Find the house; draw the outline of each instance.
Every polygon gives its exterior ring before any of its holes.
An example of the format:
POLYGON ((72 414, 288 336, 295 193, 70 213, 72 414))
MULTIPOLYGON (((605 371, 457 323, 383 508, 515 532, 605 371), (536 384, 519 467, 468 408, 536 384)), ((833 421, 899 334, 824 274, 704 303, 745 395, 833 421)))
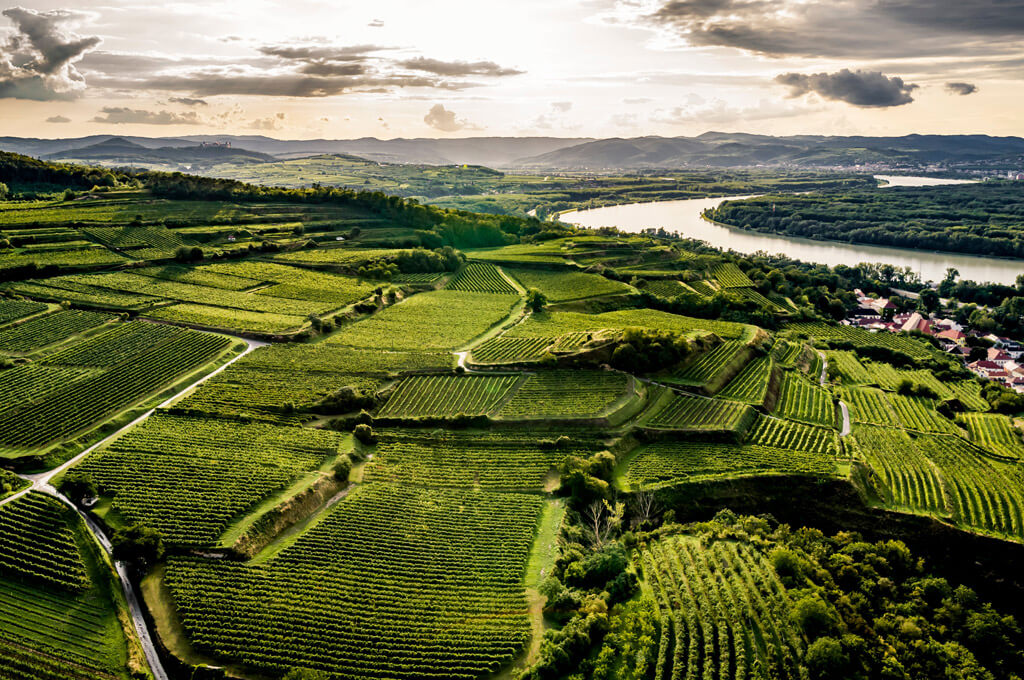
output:
POLYGON ((1004 350, 993 347, 988 349, 986 359, 990 362, 994 363, 1001 368, 1008 362, 1010 362, 1013 358, 1004 350))
POLYGON ((966 335, 961 330, 952 329, 944 330, 935 335, 941 341, 952 343, 961 347, 965 345, 966 339, 966 335))
POLYGON ((901 326, 900 331, 907 332, 919 329, 920 324, 924 321, 924 317, 919 312, 913 312, 901 326))

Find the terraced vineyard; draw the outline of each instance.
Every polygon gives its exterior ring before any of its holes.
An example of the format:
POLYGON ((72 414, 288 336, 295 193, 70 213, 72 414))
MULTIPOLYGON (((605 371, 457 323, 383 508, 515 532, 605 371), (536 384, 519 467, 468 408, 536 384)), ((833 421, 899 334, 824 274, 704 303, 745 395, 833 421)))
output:
POLYGON ((955 520, 977 530, 1020 539, 1024 538, 1024 477, 1019 466, 986 460, 962 438, 949 436, 921 436, 915 442, 922 452, 936 464, 946 484, 946 496, 955 520))
POLYGON ((944 515, 947 511, 943 487, 943 480, 939 470, 926 455, 921 452, 905 432, 897 428, 868 425, 857 425, 852 430, 859 452, 877 475, 873 481, 885 501, 893 505, 914 510, 934 511, 944 515))
POLYGON ((542 445, 536 437, 520 433, 462 433, 450 431, 427 433, 394 430, 383 433, 380 441, 373 449, 374 459, 364 474, 364 480, 443 487, 516 489, 526 491, 542 491, 551 484, 550 475, 567 455, 589 456, 592 451, 592 443, 573 440, 563 445, 553 445, 558 435, 553 433, 549 445, 542 445))
POLYGON ((874 382, 872 376, 858 358, 857 354, 852 351, 834 351, 826 351, 826 356, 830 367, 845 385, 854 385, 869 384, 874 382))
POLYGON ((730 262, 717 265, 712 270, 712 275, 722 288, 734 288, 753 287, 754 283, 750 279, 736 264, 730 262))
POLYGON ((832 452, 822 453, 797 449, 785 449, 757 444, 741 445, 722 443, 678 441, 663 441, 641 446, 629 461, 625 474, 625 480, 630 488, 654 488, 681 483, 748 476, 775 475, 779 474, 827 477, 837 475, 832 452))
POLYGON ((829 427, 834 427, 836 423, 836 410, 830 394, 826 390, 811 384, 808 380, 802 377, 797 372, 787 371, 783 377, 778 401, 775 413, 780 416, 807 423, 829 427))
POLYGON ((875 388, 859 388, 855 389, 843 389, 842 394, 849 406, 851 419, 855 422, 890 426, 898 426, 899 422, 895 412, 885 393, 875 388))
POLYGON ((632 290, 628 285, 594 274, 578 271, 560 271, 537 269, 518 268, 509 270, 510 274, 520 282, 527 289, 534 288, 539 290, 552 302, 563 302, 607 295, 625 294, 632 290))
POLYGON ((551 370, 529 374, 526 380, 503 406, 497 414, 503 417, 521 419, 556 418, 580 418, 597 417, 612 407, 617 400, 624 397, 631 384, 631 378, 621 373, 600 371, 589 371, 551 370))
POLYGON ((398 304, 388 307, 369 318, 349 325, 328 339, 326 343, 390 351, 427 351, 452 350, 469 342, 508 317, 519 298, 510 295, 487 293, 471 293, 444 290, 417 294, 398 304))
POLYGON ((437 375, 433 376, 413 376, 404 379, 378 414, 382 417, 412 418, 430 416, 480 415, 489 413, 496 409, 520 379, 519 375, 468 375, 462 376, 437 375))
POLYGON ((999 456, 1014 460, 1024 459, 1024 442, 1020 431, 1007 416, 994 414, 964 413, 960 417, 960 421, 965 427, 972 441, 999 456))
POLYGON ((844 325, 829 325, 818 322, 801 322, 788 324, 784 328, 815 339, 834 340, 848 342, 857 347, 880 347, 901 352, 915 358, 927 358, 938 351, 918 340, 902 334, 884 333, 874 333, 862 329, 844 325))
POLYGON ((469 680, 501 668, 527 643, 530 631, 522 582, 542 500, 534 495, 415 489, 375 483, 358 487, 303 536, 268 561, 257 566, 191 557, 173 557, 168 560, 167 581, 187 634, 201 650, 216 657, 235 659, 262 672, 283 673, 300 661, 307 668, 324 670, 339 678, 455 678, 469 680))
POLYGON ((746 440, 749 444, 835 456, 839 455, 839 441, 835 430, 770 417, 760 416, 751 429, 746 440))
POLYGON ((686 365, 680 373, 672 377, 677 381, 684 384, 702 385, 711 382, 714 376, 731 364, 745 348, 744 343, 737 341, 728 341, 722 343, 709 352, 702 354, 686 365))
POLYGON ((774 367, 774 361, 769 357, 758 357, 746 365, 741 372, 728 383, 724 389, 717 394, 718 398, 733 400, 757 406, 764 405, 768 392, 769 385, 774 367))
POLYGON ((746 404, 675 393, 652 413, 644 417, 644 422, 648 427, 700 431, 743 432, 757 416, 757 412, 746 404))
POLYGON ((469 263, 462 269, 446 284, 445 288, 451 290, 471 292, 505 294, 518 295, 518 291, 502 274, 496 266, 484 263, 469 263))
POLYGON ((94 478, 103 496, 112 498, 112 506, 128 524, 139 522, 159 530, 166 540, 178 545, 199 547, 213 545, 235 517, 273 492, 286 487, 303 474, 315 470, 338 453, 341 435, 328 431, 158 414, 79 464, 76 468, 94 478))
POLYGON ((747 544, 728 541, 714 541, 708 546, 691 536, 669 536, 647 544, 640 553, 639 562, 653 590, 663 624, 662 639, 657 658, 658 678, 738 678, 755 677, 800 678, 798 667, 807 643, 801 631, 792 621, 790 614, 793 603, 769 561, 756 549, 747 544))

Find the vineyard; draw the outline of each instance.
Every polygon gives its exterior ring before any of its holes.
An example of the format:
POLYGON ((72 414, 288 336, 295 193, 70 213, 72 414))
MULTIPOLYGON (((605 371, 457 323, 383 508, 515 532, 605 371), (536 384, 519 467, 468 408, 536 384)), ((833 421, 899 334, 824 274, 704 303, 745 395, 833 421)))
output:
POLYGON ((650 309, 621 310, 596 314, 588 314, 576 312, 546 312, 532 314, 527 320, 507 331, 506 337, 552 337, 581 332, 594 333, 604 330, 618 331, 633 327, 674 332, 682 335, 713 333, 720 337, 733 339, 743 337, 751 327, 742 324, 693 318, 650 309))
POLYGON ((806 423, 828 427, 834 427, 836 423, 836 410, 831 397, 828 391, 814 385, 794 371, 787 371, 782 380, 779 399, 775 411, 777 415, 806 423))
POLYGON ((560 418, 580 418, 597 417, 610 409, 615 402, 625 395, 632 379, 624 374, 604 371, 560 370, 550 370, 528 375, 525 381, 499 411, 498 415, 504 418, 515 419, 560 418))
POLYGON ((676 535, 649 542, 640 552, 639 564, 654 593, 663 627, 654 676, 659 679, 678 678, 732 679, 763 677, 795 679, 802 677, 798 667, 807 643, 791 615, 793 603, 775 571, 763 554, 749 544, 720 540, 706 545, 693 536, 676 535))
POLYGON ((215 543, 232 519, 271 493, 287 486, 304 473, 316 470, 339 451, 340 435, 329 431, 158 414, 77 465, 76 469, 88 474, 96 481, 102 495, 113 499, 112 506, 129 524, 139 522, 159 530, 167 541, 184 546, 207 546, 215 543))
POLYGON ((48 305, 38 302, 0 299, 0 326, 28 316, 46 311, 48 305))
POLYGON ((757 412, 746 404, 687 395, 682 393, 673 393, 669 399, 659 402, 654 412, 644 417, 643 421, 648 427, 655 428, 718 432, 744 432, 757 416, 757 412))
POLYGON ((62 310, 46 316, 37 317, 0 331, 0 346, 4 351, 24 353, 40 349, 113 321, 116 317, 107 314, 77 310, 62 310))
POLYGON ((946 509, 942 478, 937 468, 915 445, 908 435, 900 429, 867 425, 858 425, 852 430, 858 450, 877 475, 872 481, 884 500, 892 505, 912 510, 931 511, 945 515, 946 509))
POLYGON ((759 445, 739 445, 723 443, 672 441, 663 441, 642 446, 632 455, 625 473, 625 480, 630 488, 653 488, 681 483, 748 476, 784 474, 829 477, 837 475, 832 454, 759 445))
POLYGON ((526 644, 530 632, 522 583, 529 550, 542 502, 540 496, 399 487, 376 483, 361 485, 291 545, 260 566, 190 557, 169 558, 166 579, 186 631, 197 648, 218 658, 230 658, 262 672, 280 674, 297 665, 327 671, 337 678, 449 678, 470 680, 503 667, 526 644))
POLYGON ((230 346, 231 341, 225 337, 136 321, 121 325, 48 356, 40 363, 44 369, 0 372, 0 393, 30 390, 35 399, 0 407, 0 446, 15 449, 32 449, 72 434, 137 401, 212 360, 230 346))
POLYGON ((873 333, 869 331, 844 325, 829 325, 819 322, 801 322, 786 324, 783 330, 789 330, 813 339, 831 340, 847 342, 856 347, 879 347, 901 352, 913 358, 926 359, 938 351, 918 340, 902 334, 884 333, 873 333))
POLYGON ((746 444, 814 453, 835 457, 839 455, 839 441, 835 430, 770 417, 760 416, 747 435, 746 444))
POLYGON ((625 284, 611 280, 599 275, 586 273, 579 271, 562 271, 520 268, 521 269, 510 269, 509 273, 527 289, 535 288, 541 291, 550 302, 563 302, 601 296, 627 293, 633 290, 625 284))
POLYGON ((77 543, 77 518, 69 519, 70 511, 57 501, 37 494, 29 494, 0 508, 3 550, 0 554, 0 677, 21 680, 111 680, 124 677, 118 669, 126 666, 126 648, 123 630, 107 582, 92 583, 88 575, 95 570, 86 564, 93 558, 82 556, 77 543))
POLYGON ((445 285, 446 289, 467 292, 504 294, 518 295, 519 291, 507 280, 496 266, 483 263, 468 263, 445 285))
POLYGON ((682 371, 673 376, 673 380, 683 384, 702 385, 714 382, 713 378, 720 372, 732 368, 734 363, 745 350, 746 345, 738 341, 727 341, 720 344, 712 350, 698 356, 684 367, 682 371))
POLYGON ((390 351, 427 351, 450 350, 463 345, 482 334, 508 317, 519 298, 510 295, 487 293, 471 293, 443 290, 416 294, 400 303, 386 308, 369 318, 346 326, 328 339, 326 343, 390 351))
POLYGON ((589 442, 572 441, 556 446, 557 433, 552 435, 550 444, 542 445, 535 436, 498 433, 482 433, 436 432, 425 434, 414 432, 386 431, 373 449, 374 458, 364 474, 364 480, 443 487, 514 489, 526 491, 542 491, 549 485, 551 473, 567 455, 589 456, 592 452, 589 442))
POLYGON ((768 390, 774 369, 774 361, 769 357, 759 357, 750 362, 716 395, 720 398, 737 401, 756 406, 763 406, 768 396, 768 390))
POLYGON ((493 412, 510 392, 520 379, 520 375, 473 375, 457 376, 449 375, 413 376, 403 379, 379 413, 382 418, 404 418, 454 416, 462 414, 471 415, 481 415, 493 412))
POLYGON ((997 455, 1014 460, 1024 459, 1024 442, 1020 431, 1007 416, 992 414, 964 413, 960 417, 960 421, 964 426, 973 442, 997 455))
POLYGON ((754 283, 750 279, 735 263, 727 262, 715 266, 710 273, 722 288, 736 288, 753 287, 754 283))

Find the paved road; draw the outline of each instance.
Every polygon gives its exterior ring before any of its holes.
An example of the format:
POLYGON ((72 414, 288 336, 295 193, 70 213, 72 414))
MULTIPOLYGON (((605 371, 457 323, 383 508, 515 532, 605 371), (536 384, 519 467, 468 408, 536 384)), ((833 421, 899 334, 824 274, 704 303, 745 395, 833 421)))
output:
MULTIPOLYGON (((63 464, 46 472, 19 476, 31 482, 31 486, 0 501, 0 505, 6 504, 34 490, 52 496, 72 508, 83 520, 91 535, 108 555, 112 555, 112 544, 100 526, 87 514, 59 492, 50 482, 56 476, 76 464, 92 452, 148 418, 158 408, 166 407, 179 397, 202 384, 257 348, 269 344, 261 341, 242 338, 248 344, 246 350, 205 376, 194 382, 121 428, 81 452, 63 464)), ((170 680, 163 666, 147 626, 138 597, 127 573, 125 564, 119 561, 114 563, 137 635, 155 680, 170 680)))
MULTIPOLYGON (((843 419, 843 423, 841 429, 840 436, 844 437, 848 435, 851 429, 849 411, 847 405, 841 400, 838 401, 843 419)), ((821 351, 817 351, 822 359, 822 366, 819 378, 820 385, 825 388, 827 384, 827 373, 828 361, 826 355, 821 351)))

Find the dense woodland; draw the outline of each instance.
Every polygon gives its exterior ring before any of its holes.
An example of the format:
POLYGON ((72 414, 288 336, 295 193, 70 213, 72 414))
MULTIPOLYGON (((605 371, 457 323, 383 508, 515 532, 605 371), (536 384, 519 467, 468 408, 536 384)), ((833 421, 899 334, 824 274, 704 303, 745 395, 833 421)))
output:
POLYGON ((1024 258, 1024 202, 1019 183, 1004 181, 987 181, 982 183, 944 186, 940 192, 926 187, 895 187, 882 191, 866 190, 818 193, 792 196, 770 195, 748 200, 725 202, 710 217, 724 223, 758 231, 820 239, 1004 257, 1024 258))

